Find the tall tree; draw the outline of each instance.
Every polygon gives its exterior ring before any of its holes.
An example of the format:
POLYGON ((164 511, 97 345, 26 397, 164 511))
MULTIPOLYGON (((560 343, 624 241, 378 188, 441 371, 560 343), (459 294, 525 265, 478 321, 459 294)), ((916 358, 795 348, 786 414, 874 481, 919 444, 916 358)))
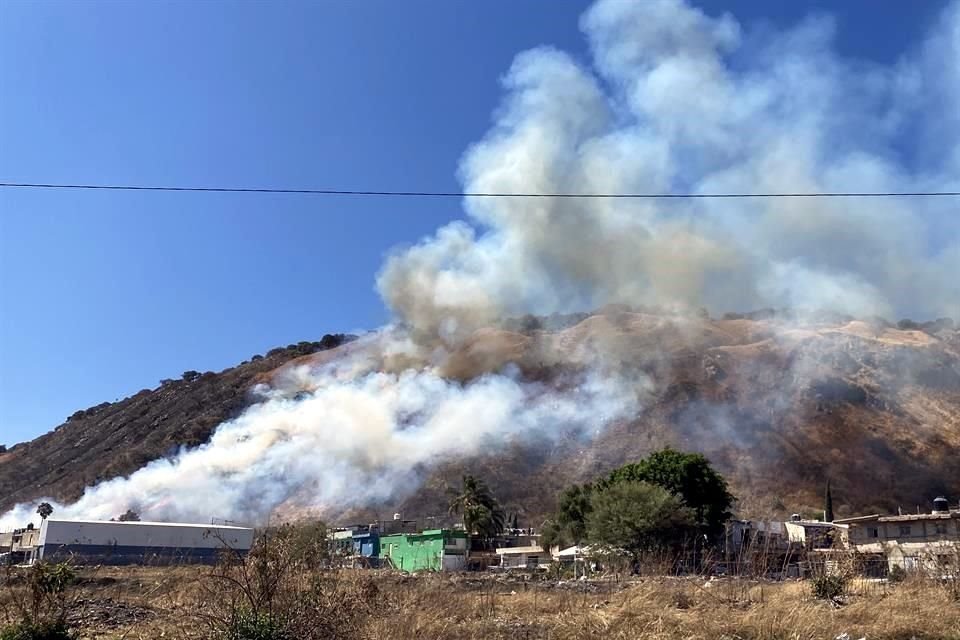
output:
POLYGON ((833 504, 830 479, 828 478, 826 482, 824 505, 824 518, 826 522, 833 522, 834 518, 833 504))
POLYGON ((463 475, 460 488, 450 488, 448 492, 450 496, 449 511, 450 515, 460 515, 463 526, 468 533, 488 539, 497 535, 503 531, 505 518, 504 511, 484 481, 471 475, 463 475))
POLYGON ((38 505, 37 512, 40 516, 43 521, 53 513, 53 509, 51 505, 47 502, 43 502, 38 505))
POLYGON ((592 509, 587 518, 587 533, 590 543, 626 550, 636 559, 645 551, 670 549, 682 543, 695 526, 694 511, 685 507, 681 498, 661 487, 648 482, 624 481, 612 485, 592 496, 592 509))
POLYGON ((684 504, 693 511, 695 523, 702 532, 714 538, 723 532, 724 523, 730 518, 730 509, 734 500, 728 489, 725 479, 713 469, 708 460, 701 454, 680 452, 671 448, 666 448, 651 454, 639 462, 622 466, 615 470, 606 478, 596 484, 601 491, 623 482, 648 482, 659 486, 681 498, 684 504))
POLYGON ((559 498, 557 511, 548 521, 541 533, 541 544, 546 549, 555 546, 563 547, 580 544, 586 540, 587 532, 587 517, 591 510, 591 498, 594 488, 588 484, 571 486, 562 492, 559 498))

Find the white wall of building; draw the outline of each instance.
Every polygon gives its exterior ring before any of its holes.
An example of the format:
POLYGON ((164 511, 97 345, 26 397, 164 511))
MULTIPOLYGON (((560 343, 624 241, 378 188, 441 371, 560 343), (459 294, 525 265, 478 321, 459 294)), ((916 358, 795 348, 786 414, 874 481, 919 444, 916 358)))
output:
POLYGON ((62 520, 46 518, 41 525, 39 545, 105 545, 127 547, 152 547, 186 549, 215 549, 228 548, 236 550, 249 550, 253 542, 254 529, 221 525, 205 525, 170 523, 84 521, 74 520, 62 520))

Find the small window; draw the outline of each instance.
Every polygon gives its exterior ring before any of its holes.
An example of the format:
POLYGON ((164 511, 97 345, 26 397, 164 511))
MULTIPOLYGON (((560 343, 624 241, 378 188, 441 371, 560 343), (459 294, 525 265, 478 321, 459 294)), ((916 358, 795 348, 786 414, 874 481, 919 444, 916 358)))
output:
POLYGON ((939 523, 935 523, 935 530, 936 534, 943 535, 947 533, 947 527, 946 523, 942 523, 938 522, 939 523))
POLYGON ((899 535, 902 537, 911 537, 911 525, 900 525, 899 530, 899 535))
POLYGON ((878 527, 868 527, 866 531, 866 537, 871 538, 879 538, 879 532, 878 527))

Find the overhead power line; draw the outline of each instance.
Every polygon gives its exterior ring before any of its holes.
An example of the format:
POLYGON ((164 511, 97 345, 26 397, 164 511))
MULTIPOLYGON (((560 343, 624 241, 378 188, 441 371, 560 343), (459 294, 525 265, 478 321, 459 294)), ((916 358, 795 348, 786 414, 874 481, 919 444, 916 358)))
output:
POLYGON ((734 198, 808 198, 901 197, 960 197, 960 191, 874 192, 779 192, 757 193, 521 193, 487 192, 420 191, 366 190, 288 188, 205 187, 131 185, 42 183, 24 183, 2 182, 0 187, 9 188, 139 191, 290 194, 341 196, 423 197, 532 198, 609 199, 711 199, 734 198))

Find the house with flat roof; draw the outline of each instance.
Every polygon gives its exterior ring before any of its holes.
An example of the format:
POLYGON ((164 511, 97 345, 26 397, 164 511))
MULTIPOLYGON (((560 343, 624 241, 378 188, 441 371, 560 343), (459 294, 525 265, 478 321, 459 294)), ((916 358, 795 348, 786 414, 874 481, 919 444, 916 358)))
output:
POLYGON ((499 566, 505 569, 528 568, 540 568, 538 567, 549 565, 552 559, 550 553, 537 544, 524 546, 496 548, 496 553, 499 557, 500 562, 499 566))
POLYGON ((939 497, 933 501, 933 509, 927 513, 888 515, 874 514, 841 519, 835 521, 848 527, 849 547, 864 555, 882 554, 886 559, 889 570, 898 567, 907 570, 926 570, 941 571, 951 566, 953 571, 960 570, 956 565, 960 562, 960 509, 951 509, 947 498, 939 497))
POLYGON ((462 570, 466 568, 469 555, 468 535, 465 531, 452 529, 433 529, 415 533, 401 533, 390 535, 382 535, 379 540, 381 565, 408 572, 462 570))

